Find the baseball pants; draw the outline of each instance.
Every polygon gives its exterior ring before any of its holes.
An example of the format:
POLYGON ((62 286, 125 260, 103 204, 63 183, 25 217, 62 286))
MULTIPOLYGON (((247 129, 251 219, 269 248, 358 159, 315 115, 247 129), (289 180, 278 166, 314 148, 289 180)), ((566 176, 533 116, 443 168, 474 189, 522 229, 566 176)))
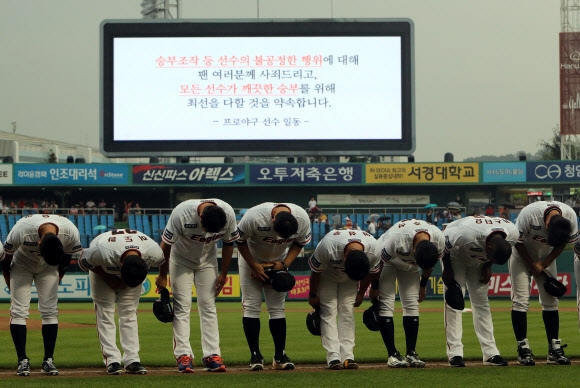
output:
MULTIPOLYGON (((509 270, 511 282, 511 289, 512 309, 521 312, 527 312, 529 307, 531 274, 527 265, 519 256, 514 247, 511 258, 509 260, 509 270)), ((543 311, 558 311, 558 298, 552 296, 546 292, 542 285, 544 280, 535 278, 539 293, 539 301, 543 311)), ((556 260, 547 268, 555 277, 557 274, 556 260)))
POLYGON ((419 316, 419 304, 418 300, 420 287, 420 271, 419 267, 414 267, 407 271, 401 271, 389 263, 384 264, 379 283, 380 291, 380 310, 379 315, 382 317, 393 317, 395 302, 396 290, 397 284, 399 289, 399 294, 403 310, 403 316, 419 316))
POLYGON ((10 323, 18 325, 26 325, 26 320, 29 316, 29 312, 31 297, 32 285, 33 281, 36 287, 38 301, 38 308, 42 321, 42 325, 51 324, 58 324, 58 310, 57 306, 58 298, 58 289, 59 279, 57 267, 38 264, 38 271, 32 270, 27 266, 14 262, 11 266, 10 275, 11 305, 10 311, 11 319, 10 323))
POLYGON ((274 290, 269 286, 264 285, 262 281, 251 278, 251 270, 245 260, 239 260, 239 269, 240 283, 242 294, 243 316, 247 318, 260 318, 262 299, 262 293, 264 294, 264 298, 270 319, 286 318, 284 312, 286 292, 278 292, 274 290))

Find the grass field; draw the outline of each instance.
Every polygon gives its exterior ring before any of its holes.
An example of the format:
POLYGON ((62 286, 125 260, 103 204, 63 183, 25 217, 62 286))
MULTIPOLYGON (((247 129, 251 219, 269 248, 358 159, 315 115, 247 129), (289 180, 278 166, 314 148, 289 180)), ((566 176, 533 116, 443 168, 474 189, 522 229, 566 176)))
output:
MULTIPOLYGON (((214 374, 196 372, 191 381, 200 384, 206 382, 214 386, 260 386, 271 385, 274 377, 277 385, 288 386, 302 386, 306 385, 330 386, 343 385, 374 386, 382 379, 384 385, 398 384, 417 385, 440 386, 444 385, 491 386, 501 381, 502 386, 546 385, 576 386, 580 371, 578 362, 571 366, 545 366, 547 346, 539 304, 535 300, 528 316, 528 335, 539 365, 532 368, 512 366, 505 368, 429 368, 429 362, 442 366, 446 361, 442 306, 442 300, 429 300, 421 304, 420 330, 417 351, 428 364, 425 370, 361 369, 357 371, 325 371, 313 366, 325 363, 325 352, 320 343, 320 338, 310 335, 305 326, 305 315, 310 309, 307 302, 287 302, 288 338, 286 352, 299 367, 303 365, 308 372, 260 373, 214 374)), ((60 323, 76 326, 60 329, 55 356, 56 365, 62 370, 69 368, 103 368, 92 305, 88 303, 60 303, 60 323)), ((139 331, 141 343, 141 361, 147 367, 174 368, 171 325, 158 322, 151 312, 151 302, 140 304, 139 317, 139 331)), ((227 367, 240 369, 247 365, 249 354, 242 327, 242 311, 240 302, 220 302, 218 306, 222 354, 227 367)), ((370 303, 366 302, 356 310, 357 328, 355 355, 357 362, 363 364, 386 363, 386 350, 379 333, 369 331, 362 323, 362 312, 370 303)), ((516 355, 516 345, 511 325, 510 302, 506 300, 493 300, 492 305, 497 345, 502 355, 513 362, 516 355)), ((580 358, 580 338, 575 299, 561 300, 560 323, 560 336, 567 345, 566 354, 572 358, 580 358)), ((98 374, 88 379, 60 376, 54 379, 19 379, 17 384, 72 386, 97 386, 109 383, 114 376, 98 374)), ((471 313, 464 313, 464 339, 465 359, 480 362, 482 357, 478 341, 474 333, 471 313)), ((16 358, 7 323, 0 330, 0 370, 15 370, 16 358)), ((145 376, 122 376, 122 386, 153 385, 172 383, 183 384, 185 376, 156 376, 152 373, 145 376)), ((42 338, 39 330, 29 330, 27 349, 33 369, 38 369, 42 358, 42 338)), ((267 312, 262 313, 261 350, 269 363, 273 354, 273 346, 267 323, 267 312)), ((196 310, 192 313, 191 342, 197 360, 201 356, 198 314, 196 310)), ((399 350, 405 352, 401 310, 395 314, 396 339, 399 350)), ((1 303, 0 317, 8 317, 9 303, 1 303)), ((38 313, 33 309, 31 319, 39 319, 38 313)))

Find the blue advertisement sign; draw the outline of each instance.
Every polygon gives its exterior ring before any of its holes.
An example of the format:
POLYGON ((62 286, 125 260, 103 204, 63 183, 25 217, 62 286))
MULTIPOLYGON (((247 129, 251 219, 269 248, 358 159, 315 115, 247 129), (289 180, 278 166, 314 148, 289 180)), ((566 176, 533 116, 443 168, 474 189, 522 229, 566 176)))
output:
POLYGON ((128 185, 129 168, 127 164, 25 164, 14 164, 14 184, 27 185, 128 185))
POLYGON ((250 184, 294 184, 298 183, 315 184, 362 184, 362 165, 358 164, 300 164, 292 165, 258 164, 256 165, 250 165, 250 184))
POLYGON ((526 182, 526 162, 490 162, 488 163, 483 163, 482 176, 483 174, 483 182, 489 183, 502 182, 510 183, 515 182, 526 182))
POLYGON ((133 184, 198 184, 202 185, 229 184, 245 184, 245 165, 204 165, 196 164, 194 165, 134 165, 132 170, 133 180, 133 184))
POLYGON ((568 182, 576 182, 580 181, 580 161, 543 161, 539 162, 527 162, 527 182, 547 182, 551 183, 568 182))

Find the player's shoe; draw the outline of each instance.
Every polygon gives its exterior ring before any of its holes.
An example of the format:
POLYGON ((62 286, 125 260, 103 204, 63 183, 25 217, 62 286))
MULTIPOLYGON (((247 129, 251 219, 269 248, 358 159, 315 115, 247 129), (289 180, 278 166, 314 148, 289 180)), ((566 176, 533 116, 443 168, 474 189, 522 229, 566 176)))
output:
POLYGON ((462 356, 455 356, 451 358, 450 357, 449 362, 450 366, 455 367, 464 367, 466 366, 462 356))
POLYGON ((30 376, 30 369, 29 360, 28 358, 24 358, 18 362, 17 373, 18 376, 30 376))
POLYGON ((181 373, 194 373, 193 360, 191 356, 189 355, 183 355, 178 358, 177 362, 178 366, 178 372, 181 373))
POLYGON ((338 360, 333 360, 329 362, 328 367, 329 369, 334 370, 338 370, 342 369, 342 363, 338 360))
POLYGON ((389 367, 398 368, 404 368, 409 367, 409 363, 404 359, 402 357, 399 352, 396 352, 388 358, 388 363, 387 363, 389 367))
POLYGON ((535 364, 534 356, 530 347, 528 339, 523 340, 518 342, 518 353, 517 360, 520 365, 527 366, 534 366, 535 364))
POLYGON ((486 366, 506 366, 508 365, 508 361, 503 358, 499 355, 496 355, 486 360, 482 363, 486 366))
POLYGON ((406 355, 405 359, 410 366, 412 367, 419 368, 424 368, 426 363, 419 359, 419 355, 415 352, 413 352, 406 355))
POLYGON ((211 355, 202 359, 203 365, 205 371, 214 372, 226 372, 226 367, 223 363, 222 359, 219 355, 215 354, 211 355))
POLYGON ((272 365, 274 369, 279 370, 291 370, 295 369, 295 364, 291 362, 288 356, 284 353, 282 355, 274 357, 272 365))
POLYGON ((346 359, 343 363, 343 368, 346 369, 358 369, 359 365, 352 359, 346 359))
POLYGON ((134 362, 125 367, 125 371, 130 374, 139 374, 143 375, 147 373, 146 367, 145 369, 140 362, 134 362))
POLYGON ((59 370, 55 367, 54 363, 53 358, 48 358, 42 362, 41 373, 44 375, 48 375, 55 376, 59 374, 59 370))
POLYGON ((107 366, 107 373, 111 375, 121 375, 123 370, 119 362, 113 362, 107 366))
POLYGON ((264 368, 264 360, 262 355, 258 353, 259 354, 254 353, 251 358, 250 361, 249 368, 250 366, 250 371, 262 371, 264 368))
POLYGON ((566 357, 565 357, 563 349, 568 345, 561 345, 561 339, 552 339, 549 348, 549 352, 547 358, 547 364, 567 365, 571 364, 570 360, 566 357))

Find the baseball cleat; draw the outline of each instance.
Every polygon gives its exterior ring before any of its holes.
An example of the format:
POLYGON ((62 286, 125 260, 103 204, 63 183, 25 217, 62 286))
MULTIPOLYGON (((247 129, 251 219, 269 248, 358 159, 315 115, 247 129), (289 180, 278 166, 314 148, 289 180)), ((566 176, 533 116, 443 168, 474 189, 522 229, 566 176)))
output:
POLYGON ((561 345, 561 339, 552 339, 549 348, 549 352, 547 358, 547 364, 564 365, 570 365, 571 361, 566 357, 565 357, 563 349, 568 345, 561 345))
POLYGON ((506 360, 499 355, 495 355, 495 356, 488 358, 490 359, 485 360, 483 364, 487 366, 507 366, 508 364, 507 360, 506 360))
POLYGON ((226 372, 226 367, 223 363, 222 359, 219 355, 215 354, 211 355, 202 359, 203 366, 205 371, 214 372, 226 372))
POLYGON ((53 358, 48 358, 42 362, 41 373, 44 375, 48 375, 55 376, 59 374, 58 370, 55 366, 53 360, 53 358))
POLYGON ((191 356, 189 355, 183 355, 178 358, 177 362, 178 366, 178 372, 181 373, 194 373, 193 360, 191 356))
POLYGON ((450 366, 455 367, 464 367, 466 366, 462 356, 455 356, 451 358, 450 357, 449 362, 450 366))
POLYGON ((146 367, 145 369, 140 362, 134 362, 125 367, 125 371, 130 374, 139 374, 143 375, 147 373, 146 367))
POLYGON ((263 358, 261 354, 253 354, 250 361, 249 368, 250 366, 250 371, 262 371, 264 368, 264 362, 263 358))
POLYGON ((18 362, 17 375, 20 376, 30 376, 30 369, 29 360, 28 358, 24 358, 18 362))
POLYGON ((404 368, 409 367, 409 363, 404 359, 402 357, 398 351, 392 354, 388 359, 388 366, 394 368, 404 368))
POLYGON ((292 363, 287 355, 283 353, 283 354, 277 357, 277 356, 274 357, 272 365, 274 369, 279 370, 291 370, 295 369, 295 367, 294 363, 292 363))
POLYGON ((123 370, 122 369, 121 365, 117 362, 113 362, 107 366, 107 373, 111 375, 121 375, 123 370))
POLYGON ((333 360, 329 362, 328 367, 330 369, 334 370, 338 370, 342 369, 342 363, 338 360, 333 360))
POLYGON ((359 365, 352 359, 346 359, 343 363, 343 368, 346 369, 358 369, 359 365))
POLYGON ((407 354, 405 358, 406 362, 412 367, 419 368, 424 368, 426 363, 419 359, 419 357, 417 353, 416 352, 412 352, 412 353, 407 354))
POLYGON ((534 366, 535 364, 534 355, 533 357, 532 351, 529 346, 529 341, 526 339, 518 342, 518 353, 517 360, 520 365, 527 366, 534 366))

